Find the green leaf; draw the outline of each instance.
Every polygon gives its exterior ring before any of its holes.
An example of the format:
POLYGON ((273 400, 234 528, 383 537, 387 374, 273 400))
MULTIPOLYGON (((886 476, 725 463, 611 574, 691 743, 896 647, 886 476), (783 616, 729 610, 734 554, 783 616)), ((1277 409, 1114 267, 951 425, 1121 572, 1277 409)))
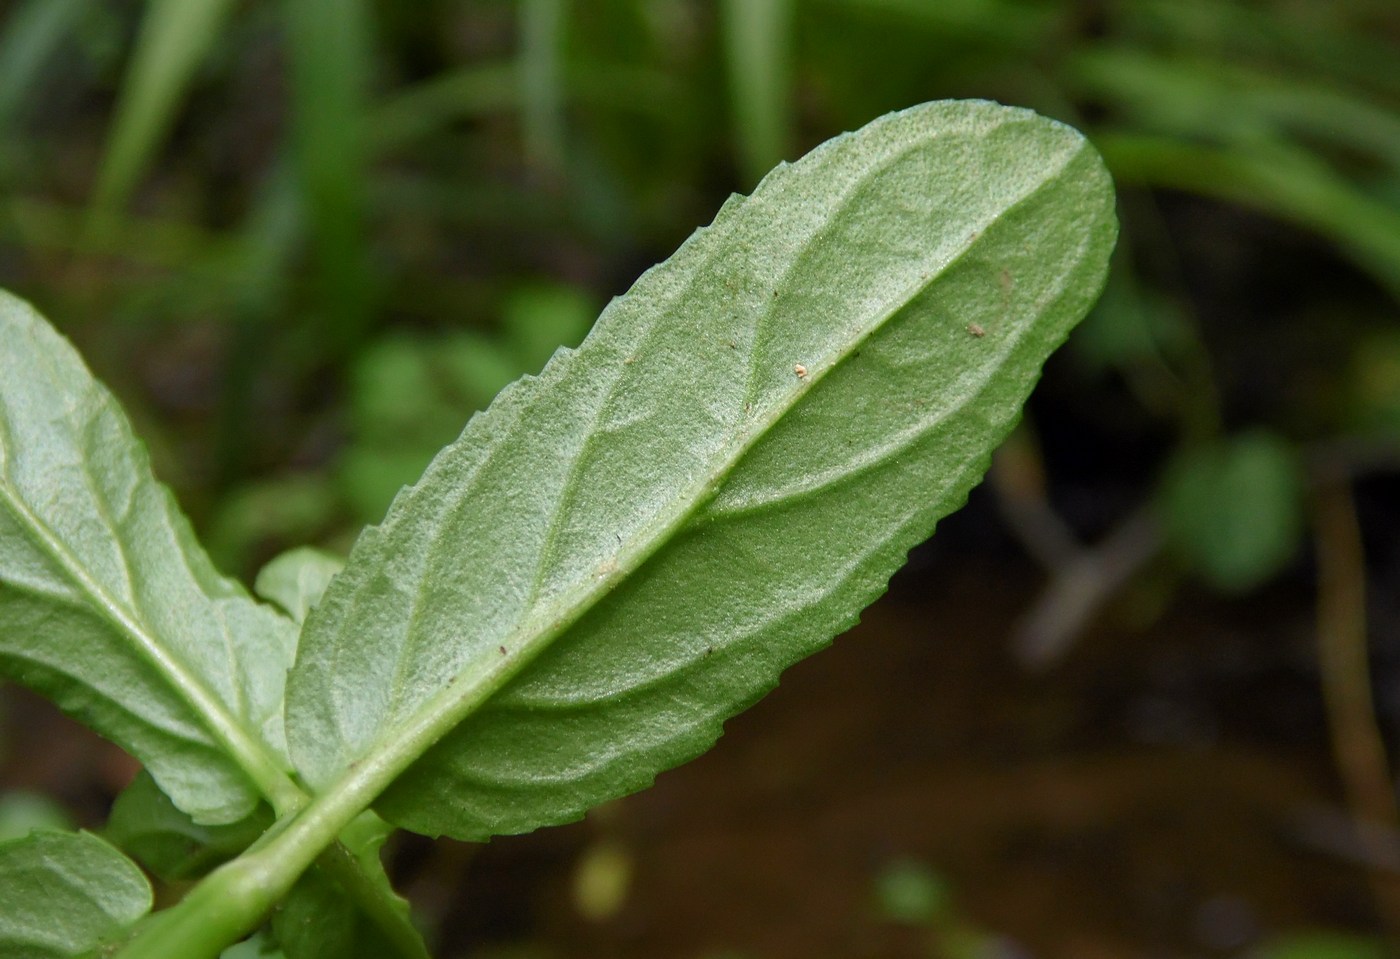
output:
POLYGON ((286 669, 294 652, 295 628, 291 621, 252 601, 240 586, 215 572, 167 490, 153 478, 147 456, 110 393, 93 379, 72 347, 23 302, 0 292, 0 612, 0 672, 49 696, 72 715, 135 754, 179 807, 203 823, 235 822, 249 814, 263 795, 276 802, 300 798, 287 775, 281 708, 286 669))
POLYGON ((374 926, 367 922, 336 886, 317 871, 312 871, 301 878, 274 915, 273 933, 287 959, 375 959, 393 954, 392 948, 374 926))
POLYGON ((250 938, 225 949, 220 955, 220 959, 284 959, 284 955, 270 936, 262 931, 250 938))
POLYGON ((342 835, 343 846, 362 864, 359 875, 377 877, 378 895, 366 899, 398 912, 403 921, 397 928, 393 923, 376 923, 321 871, 313 870, 302 876, 275 913, 272 924, 273 934, 288 959, 379 959, 390 956, 427 956, 422 940, 404 935, 409 909, 407 902, 395 894, 385 878, 379 859, 380 851, 392 828, 371 814, 365 814, 342 835), (386 929, 398 929, 397 939, 390 939, 386 929))
POLYGON ((1269 433, 1255 432, 1185 452, 1171 465, 1163 482, 1162 498, 1167 534, 1172 545, 1205 579, 1220 589, 1239 592, 1258 585, 1280 570, 1297 551, 1302 534, 1303 484, 1297 457, 1287 442, 1269 433))
POLYGON ((1044 360, 1098 295, 1115 233, 1112 186, 1096 154, 1074 130, 1030 113, 983 102, 939 102, 890 115, 770 174, 750 198, 732 198, 713 222, 605 310, 586 341, 500 395, 394 504, 384 525, 366 532, 306 625, 288 688, 288 734, 300 773, 326 795, 390 780, 438 741, 381 799, 380 814, 413 830, 474 839, 569 820, 596 803, 646 786, 656 774, 709 748, 725 720, 772 688, 782 670, 852 624, 935 521, 961 503, 1016 418, 1044 360))
POLYGON ((344 566, 344 558, 322 550, 306 547, 286 551, 272 560, 260 571, 254 584, 255 592, 261 597, 276 604, 288 613, 297 624, 303 623, 308 613, 320 600, 330 582, 344 566))
POLYGON ((8 791, 0 795, 0 843, 21 838, 36 830, 68 830, 73 828, 70 815, 60 804, 44 795, 20 791, 8 791))
POLYGON ((0 844, 0 943, 0 959, 44 959, 77 956, 91 951, 144 916, 152 906, 152 892, 141 870, 108 843, 89 833, 36 832, 23 839, 0 844))
POLYGON ((265 806, 258 807, 252 815, 236 823, 214 826, 199 825, 178 809, 144 770, 118 797, 113 806, 105 832, 107 838, 161 879, 168 881, 186 880, 200 876, 246 849, 272 824, 271 811, 265 806))

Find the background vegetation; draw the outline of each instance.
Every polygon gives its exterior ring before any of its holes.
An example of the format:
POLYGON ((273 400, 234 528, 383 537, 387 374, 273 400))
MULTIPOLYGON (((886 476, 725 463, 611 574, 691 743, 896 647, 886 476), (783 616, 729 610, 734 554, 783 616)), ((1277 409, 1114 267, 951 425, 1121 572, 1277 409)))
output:
MULTIPOLYGON (((942 97, 984 97, 1033 107, 1088 131, 1120 182, 1124 237, 1103 304, 1058 357, 989 482, 915 561, 858 633, 803 667, 705 759, 579 826, 475 848, 404 843, 393 864, 448 955, 1368 956, 1400 928, 1400 851, 1387 742, 1400 723, 1400 11, 1391 0, 716 0, 245 0, 0 0, 0 284, 32 300, 70 336, 123 401, 222 565, 246 577, 285 545, 346 545, 501 386, 582 337, 602 304, 777 162, 888 110, 942 97)), ((0 829, 61 816, 98 826, 131 764, 8 688, 0 829), (40 786, 63 798, 62 808, 32 800, 40 786)))

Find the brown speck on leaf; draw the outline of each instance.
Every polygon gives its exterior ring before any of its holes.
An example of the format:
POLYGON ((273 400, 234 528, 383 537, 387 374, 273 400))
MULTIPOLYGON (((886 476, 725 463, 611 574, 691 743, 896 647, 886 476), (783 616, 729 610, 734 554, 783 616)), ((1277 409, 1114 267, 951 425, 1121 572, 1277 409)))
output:
POLYGON ((507 650, 505 646, 501 644, 498 648, 500 655, 507 655, 507 650))
POLYGON ((967 327, 967 332, 974 337, 980 338, 986 335, 986 331, 982 326, 976 323, 970 323, 967 327))
POLYGON ((629 356, 624 359, 624 365, 632 365, 636 360, 636 356, 629 356))
POLYGON ((806 378, 808 374, 807 368, 801 364, 795 364, 793 370, 796 376, 800 379, 806 378))

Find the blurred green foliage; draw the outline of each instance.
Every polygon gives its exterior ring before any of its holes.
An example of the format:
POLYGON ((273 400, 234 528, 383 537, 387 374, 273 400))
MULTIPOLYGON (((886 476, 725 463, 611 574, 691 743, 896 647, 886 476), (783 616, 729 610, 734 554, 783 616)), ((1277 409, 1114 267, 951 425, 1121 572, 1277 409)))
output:
POLYGON ((1319 932, 1292 936, 1275 941, 1257 952, 1258 959, 1379 959, 1392 954, 1384 943, 1377 939, 1333 933, 1319 932))
POLYGON ((1226 591, 1240 591, 1255 587, 1276 573, 1296 554, 1302 534, 1303 488, 1300 466, 1289 444, 1276 434, 1260 431, 1186 450, 1169 466, 1163 485, 1163 503, 1168 535, 1184 559, 1216 586, 1226 591))
MULTIPOLYGON (((552 345, 578 340, 586 323, 571 305, 523 304, 543 282, 594 305, 669 248, 730 189, 748 189, 772 163, 886 110, 941 96, 980 96, 1021 103, 1089 129, 1123 185, 1127 241, 1109 297, 1078 343, 1092 377, 1119 377, 1184 448, 1171 458, 1175 484, 1229 431, 1266 428, 1279 443, 1310 442, 1356 428, 1396 437, 1394 337, 1363 282, 1345 305, 1372 310, 1338 325, 1356 373, 1334 421, 1282 409, 1233 410, 1199 307, 1176 273, 1182 252, 1161 213, 1162 198, 1189 194, 1291 223, 1392 297, 1400 293, 1400 82, 1393 67, 1400 15, 1381 0, 1312 5, 1194 0, 1117 0, 1089 6, 1049 0, 776 0, 711 4, 682 0, 537 0, 399 5, 356 0, 159 0, 110 6, 75 0, 27 0, 0 6, 0 279, 67 320, 105 375, 170 425, 155 454, 213 537, 219 557, 244 572, 300 537, 343 544, 359 523, 371 521, 497 386, 542 364, 552 345)), ((1184 557, 1216 585, 1249 587, 1283 563, 1254 560, 1255 573, 1222 573, 1202 523, 1177 515, 1168 523, 1184 557)), ((1295 513, 1263 495, 1234 500, 1235 524, 1280 543, 1299 535, 1295 513)), ((1199 498, 1161 495, 1166 510, 1198 510, 1199 498)))

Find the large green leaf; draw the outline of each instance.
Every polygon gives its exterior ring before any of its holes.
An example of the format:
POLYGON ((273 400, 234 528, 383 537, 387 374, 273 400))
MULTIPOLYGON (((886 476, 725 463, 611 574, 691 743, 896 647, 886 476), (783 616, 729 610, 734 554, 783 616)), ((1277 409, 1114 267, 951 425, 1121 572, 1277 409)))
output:
POLYGON ((25 838, 0 844, 0 959, 62 959, 88 953, 142 917, 152 906, 152 892, 142 872, 111 845, 88 833, 36 832, 25 838))
POLYGON ((253 602, 239 585, 216 574, 167 490, 153 478, 146 454, 109 392, 93 379, 72 347, 23 302, 0 292, 0 672, 51 696, 65 710, 135 754, 179 807, 204 823, 236 822, 252 811, 263 794, 275 802, 294 787, 287 777, 281 708, 285 674, 296 640, 292 622, 253 602))
POLYGON ((849 626, 938 519, 961 503, 1013 422, 1045 359, 1098 295, 1115 232, 1111 184, 1096 154, 1074 130, 1024 111, 981 102, 943 102, 889 115, 769 175, 750 198, 732 198, 713 222, 611 304, 577 352, 561 351, 540 374, 505 391, 393 506, 383 526, 367 531, 307 622, 288 688, 288 736, 300 771, 315 788, 333 790, 337 778, 410 767, 380 800, 380 813, 412 830, 476 838, 567 820, 600 801, 646 786, 656 773, 708 749, 726 719, 773 687, 781 671, 849 626))

